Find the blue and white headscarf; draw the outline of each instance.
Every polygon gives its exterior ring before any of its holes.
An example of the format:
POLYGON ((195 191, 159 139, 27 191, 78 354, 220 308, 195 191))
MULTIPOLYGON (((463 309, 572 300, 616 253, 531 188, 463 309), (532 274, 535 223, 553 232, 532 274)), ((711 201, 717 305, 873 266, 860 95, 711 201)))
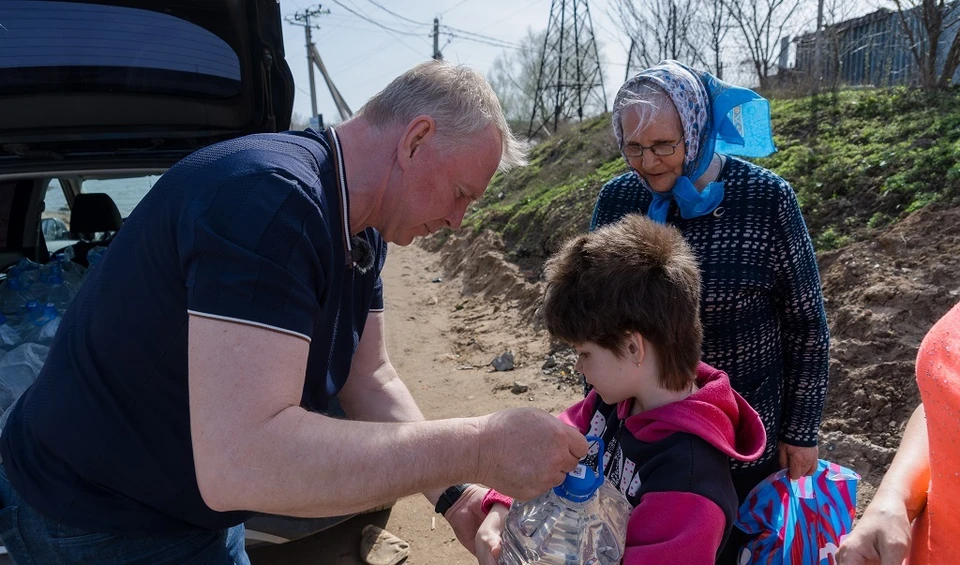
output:
POLYGON ((661 223, 665 222, 671 199, 676 201, 683 217, 688 219, 712 213, 724 198, 723 182, 712 182, 699 192, 693 182, 705 173, 716 152, 749 157, 764 157, 776 151, 772 137, 769 102, 749 89, 730 85, 705 72, 700 73, 676 61, 667 60, 636 75, 621 86, 614 103, 613 124, 619 148, 623 146, 623 134, 620 119, 621 110, 630 104, 626 99, 636 94, 639 86, 649 84, 656 86, 668 95, 678 111, 683 129, 685 153, 683 173, 669 192, 661 193, 652 190, 641 177, 641 182, 654 197, 647 215, 652 219, 661 223))

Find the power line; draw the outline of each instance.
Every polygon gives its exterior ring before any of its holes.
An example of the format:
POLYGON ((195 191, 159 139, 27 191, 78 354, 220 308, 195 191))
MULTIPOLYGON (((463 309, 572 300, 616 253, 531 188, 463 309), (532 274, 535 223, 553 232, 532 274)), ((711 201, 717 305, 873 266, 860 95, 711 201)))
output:
POLYGON ((406 17, 402 15, 392 11, 384 6, 378 2, 374 0, 367 0, 372 4, 376 6, 386 12, 400 19, 416 25, 430 27, 431 24, 416 21, 406 17))
POLYGON ((464 35, 462 36, 452 31, 445 31, 452 38, 461 39, 466 41, 470 41, 495 47, 510 49, 522 50, 524 48, 518 45, 485 40, 485 39, 476 38, 464 35))
POLYGON ((387 26, 367 16, 356 11, 346 5, 339 0, 333 0, 333 2, 346 10, 356 16, 385 30, 392 33, 410 36, 423 37, 423 34, 408 31, 398 30, 387 26))
POLYGON ((470 37, 464 37, 464 39, 473 38, 477 40, 482 40, 488 42, 500 43, 496 46, 501 46, 511 48, 515 48, 519 47, 519 44, 498 38, 461 29, 446 25, 442 26, 448 33, 455 34, 462 34, 470 37))
POLYGON ((441 12, 440 16, 444 15, 449 12, 465 3, 470 0, 462 0, 450 8, 441 12))

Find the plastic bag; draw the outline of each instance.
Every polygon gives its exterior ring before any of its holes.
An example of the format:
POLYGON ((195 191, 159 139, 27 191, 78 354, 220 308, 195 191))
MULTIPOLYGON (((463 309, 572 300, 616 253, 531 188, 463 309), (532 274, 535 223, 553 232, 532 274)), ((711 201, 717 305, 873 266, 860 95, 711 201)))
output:
POLYGON ((860 475, 837 464, 820 460, 815 474, 794 481, 790 480, 785 469, 773 474, 754 488, 739 508, 736 525, 748 534, 758 534, 739 551, 739 565, 835 565, 838 546, 851 530, 856 510, 856 492, 860 475))

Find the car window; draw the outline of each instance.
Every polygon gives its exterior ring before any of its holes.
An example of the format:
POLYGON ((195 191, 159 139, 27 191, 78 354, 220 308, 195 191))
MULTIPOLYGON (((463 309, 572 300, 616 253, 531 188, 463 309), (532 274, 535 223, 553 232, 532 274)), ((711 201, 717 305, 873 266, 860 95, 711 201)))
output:
POLYGON ((69 237, 68 231, 70 211, 65 198, 61 184, 57 179, 52 179, 49 184, 44 199, 44 210, 41 216, 41 228, 48 251, 52 253, 73 242, 69 237))
POLYGON ((81 186, 81 193, 104 193, 110 195, 117 206, 123 218, 127 218, 160 177, 159 175, 102 180, 88 179, 84 180, 81 186))
MULTIPOLYGON (((109 195, 117 206, 122 218, 126 218, 135 208, 160 176, 158 175, 105 179, 84 179, 81 184, 81 193, 104 193, 109 195)), ((69 230, 70 212, 60 182, 56 179, 51 179, 46 193, 41 227, 48 250, 52 253, 75 242, 69 230)))
POLYGON ((0 5, 0 94, 55 92, 111 92, 116 90, 225 98, 240 94, 240 59, 230 46, 216 35, 192 23, 166 14, 134 8, 77 2, 34 0, 4 0, 0 5))

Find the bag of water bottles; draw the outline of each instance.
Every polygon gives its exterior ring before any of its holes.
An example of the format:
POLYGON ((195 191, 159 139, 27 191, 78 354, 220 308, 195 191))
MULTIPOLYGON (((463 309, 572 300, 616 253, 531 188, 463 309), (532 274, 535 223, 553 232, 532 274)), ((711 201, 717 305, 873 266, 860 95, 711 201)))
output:
MULTIPOLYGON (((7 271, 6 278, 0 285, 0 414, 0 429, 3 428, 12 406, 20 396, 37 378, 57 333, 61 318, 75 297, 87 274, 86 269, 72 260, 72 250, 68 248, 65 252, 53 258, 49 263, 41 265, 25 258, 7 271)), ((100 251, 94 255, 98 258, 102 255, 100 251)))
POLYGON ((604 477, 602 459, 605 446, 601 438, 588 435, 587 440, 595 443, 587 457, 596 455, 597 471, 582 461, 575 470, 569 473, 561 485, 529 501, 514 501, 507 516, 502 537, 499 565, 567 565, 571 564, 594 565, 618 565, 622 559, 625 549, 626 531, 632 507, 623 495, 604 477))
POLYGON ((748 534, 760 534, 741 548, 738 563, 742 565, 830 565, 836 564, 836 553, 841 541, 851 531, 856 509, 856 492, 860 475, 839 465, 821 460, 813 476, 805 476, 796 481, 791 480, 785 469, 773 474, 753 489, 739 509, 736 525, 748 534))

